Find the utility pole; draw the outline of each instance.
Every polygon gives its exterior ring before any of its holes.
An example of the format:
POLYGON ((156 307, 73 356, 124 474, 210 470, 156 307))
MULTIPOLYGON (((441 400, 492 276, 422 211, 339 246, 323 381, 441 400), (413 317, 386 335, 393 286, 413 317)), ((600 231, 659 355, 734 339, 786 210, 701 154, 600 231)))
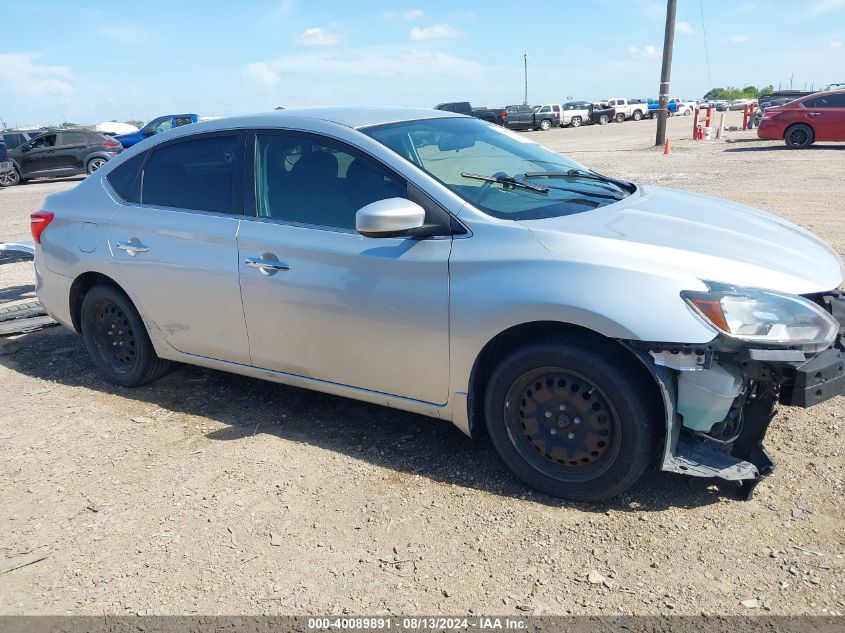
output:
POLYGON ((667 0, 667 9, 665 30, 659 98, 658 120, 657 125, 656 146, 664 145, 666 138, 666 126, 668 115, 669 86, 670 82, 672 57, 674 38, 677 0, 667 0))
POLYGON ((524 60, 524 105, 528 105, 528 88, 527 65, 527 52, 523 54, 524 60))

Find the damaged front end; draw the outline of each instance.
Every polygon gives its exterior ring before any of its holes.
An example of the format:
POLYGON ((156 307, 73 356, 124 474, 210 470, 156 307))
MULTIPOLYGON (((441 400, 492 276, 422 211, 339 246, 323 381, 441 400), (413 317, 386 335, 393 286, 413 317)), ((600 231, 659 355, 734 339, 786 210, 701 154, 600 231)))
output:
MULTIPOLYGON (((712 317, 721 332, 707 345, 631 342, 626 343, 649 368, 661 390, 667 414, 665 443, 661 469, 667 471, 734 482, 744 497, 749 499, 759 479, 773 471, 774 464, 762 443, 778 403, 807 408, 845 393, 845 293, 833 291, 801 298, 804 305, 811 302, 822 309, 829 326, 823 343, 772 344, 760 336, 739 337, 728 331, 737 325, 731 319, 739 310, 718 322, 718 317, 712 317)), ((709 295, 700 302, 708 310, 713 298, 709 295)))

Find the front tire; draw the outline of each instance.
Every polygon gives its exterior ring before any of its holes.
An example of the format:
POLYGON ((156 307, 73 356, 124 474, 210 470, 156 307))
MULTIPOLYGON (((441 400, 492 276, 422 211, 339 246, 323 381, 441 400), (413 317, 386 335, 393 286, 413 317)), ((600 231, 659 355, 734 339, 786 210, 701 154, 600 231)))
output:
POLYGON ((788 128, 785 133, 784 138, 787 146, 791 149, 805 149, 810 147, 814 141, 814 131, 809 125, 803 124, 797 124, 788 128))
POLYGON ((11 170, 4 172, 0 173, 0 187, 7 187, 16 185, 20 184, 21 180, 20 175, 16 168, 13 167, 11 170))
POLYGON ((552 496, 583 501, 597 501, 617 496, 629 488, 641 477, 655 452, 661 416, 654 387, 635 359, 611 343, 582 342, 572 343, 548 340, 537 342, 513 353, 500 362, 491 377, 486 390, 485 411, 488 432, 499 455, 516 476, 531 487, 552 496))
POLYGON ((82 302, 80 322, 84 343, 94 363, 108 382, 127 387, 137 387, 158 378, 170 369, 170 361, 160 359, 155 353, 142 319, 128 297, 115 287, 108 285, 95 285, 87 292, 82 302))

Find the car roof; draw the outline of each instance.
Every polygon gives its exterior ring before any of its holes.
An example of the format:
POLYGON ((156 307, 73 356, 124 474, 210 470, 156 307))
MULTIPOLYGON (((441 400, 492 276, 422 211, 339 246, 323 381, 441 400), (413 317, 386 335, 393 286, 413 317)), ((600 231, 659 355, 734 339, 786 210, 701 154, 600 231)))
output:
POLYGON ((199 123, 189 127, 207 130, 237 127, 256 127, 280 125, 288 121, 307 119, 327 121, 355 129, 384 124, 426 119, 468 117, 454 112, 438 110, 427 108, 389 107, 314 107, 312 108, 294 108, 240 116, 217 119, 199 123))

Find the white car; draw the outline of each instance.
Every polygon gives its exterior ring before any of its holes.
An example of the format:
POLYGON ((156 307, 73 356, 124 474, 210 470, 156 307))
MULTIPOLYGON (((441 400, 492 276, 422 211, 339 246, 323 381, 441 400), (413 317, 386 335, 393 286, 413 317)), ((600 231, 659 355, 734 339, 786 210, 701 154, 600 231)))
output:
POLYGON ((607 104, 615 109, 615 121, 622 122, 626 120, 630 120, 639 121, 647 116, 649 112, 647 103, 633 103, 624 98, 613 98, 604 100, 607 104))

